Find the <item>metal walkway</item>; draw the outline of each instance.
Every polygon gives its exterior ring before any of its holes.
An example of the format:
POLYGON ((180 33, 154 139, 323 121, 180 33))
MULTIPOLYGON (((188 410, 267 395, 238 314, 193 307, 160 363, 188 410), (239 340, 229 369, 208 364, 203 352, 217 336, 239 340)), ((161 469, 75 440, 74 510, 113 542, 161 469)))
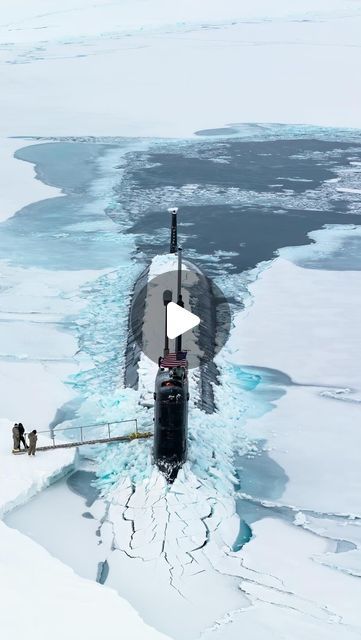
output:
POLYGON ((37 446, 37 451, 47 451, 55 449, 62 449, 87 445, 104 444, 120 442, 127 442, 138 439, 146 439, 153 436, 153 432, 138 432, 137 419, 132 420, 118 421, 110 423, 101 423, 77 427, 70 427, 62 429, 56 429, 38 432, 39 435, 46 434, 48 438, 52 440, 52 444, 46 445, 41 445, 37 446), (134 430, 127 434, 116 434, 114 430, 119 430, 119 426, 126 423, 133 423, 134 430), (100 434, 93 438, 84 438, 84 432, 91 429, 104 430, 107 435, 100 434), (76 439, 66 440, 60 438, 61 433, 72 431, 71 436, 75 436, 78 432, 80 437, 76 439))

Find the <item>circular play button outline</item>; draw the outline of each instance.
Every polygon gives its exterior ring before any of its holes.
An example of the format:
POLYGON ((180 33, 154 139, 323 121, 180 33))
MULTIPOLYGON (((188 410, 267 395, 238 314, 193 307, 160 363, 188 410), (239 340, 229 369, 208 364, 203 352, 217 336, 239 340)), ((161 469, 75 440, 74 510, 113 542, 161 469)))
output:
MULTIPOLYGON (((213 360, 222 348, 228 339, 231 327, 231 311, 227 299, 217 285, 196 267, 187 261, 183 263, 181 292, 184 308, 180 307, 178 312, 171 306, 171 322, 181 325, 189 313, 200 319, 192 328, 182 332, 181 339, 181 351, 187 351, 188 364, 190 369, 200 367, 213 360)), ((177 270, 171 270, 162 273, 152 278, 136 291, 132 302, 130 314, 130 327, 132 334, 132 339, 137 343, 138 347, 149 359, 158 365, 159 357, 163 358, 167 332, 166 305, 164 301, 164 292, 172 292, 170 301, 174 306, 177 302, 178 276, 177 270)), ((176 339, 168 339, 169 352, 176 352, 180 342, 176 339)))

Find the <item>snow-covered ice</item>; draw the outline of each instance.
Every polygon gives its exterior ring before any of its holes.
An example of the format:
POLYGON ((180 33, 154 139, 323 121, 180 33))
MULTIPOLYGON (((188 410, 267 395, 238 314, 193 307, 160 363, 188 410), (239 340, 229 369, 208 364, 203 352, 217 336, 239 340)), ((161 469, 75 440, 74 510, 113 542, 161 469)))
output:
POLYGON ((24 140, 15 140, 2 138, 0 144, 0 164, 1 168, 0 177, 0 190, 1 194, 0 213, 0 222, 13 215, 20 209, 31 202, 60 195, 59 190, 53 187, 49 187, 42 182, 34 179, 34 169, 33 165, 27 163, 19 162, 14 156, 15 151, 26 144, 24 140), (21 189, 19 189, 19 182, 21 182, 21 189))
MULTIPOLYGON (((333 611, 332 623, 339 621, 339 637, 351 637, 360 632, 360 617, 353 597, 360 587, 358 577, 361 556, 359 535, 361 478, 359 460, 360 445, 359 414, 360 377, 358 368, 360 344, 358 337, 361 309, 359 303, 361 272, 325 270, 299 265, 311 258, 314 265, 328 253, 332 255, 343 242, 359 235, 359 228, 336 227, 313 233, 316 245, 280 250, 281 255, 264 268, 250 287, 251 296, 246 311, 238 316, 229 344, 233 360, 261 372, 273 371, 274 383, 283 392, 271 404, 270 411, 246 422, 245 433, 251 438, 262 441, 269 456, 282 466, 288 477, 284 490, 274 502, 259 494, 244 496, 247 500, 265 507, 271 518, 284 509, 289 509, 299 533, 291 525, 269 518, 263 519, 252 526, 254 537, 244 548, 244 556, 254 569, 277 576, 292 594, 323 605, 329 612, 333 611), (349 540, 354 545, 338 551, 335 545, 338 540, 349 540), (318 564, 332 568, 333 574, 320 574, 318 564), (304 535, 303 529, 319 534, 319 539, 304 535), (261 565, 263 543, 268 563, 261 565), (284 374, 288 375, 290 382, 284 383, 284 374)), ((313 631, 314 637, 323 637, 324 630, 317 629, 319 622, 313 631)), ((302 624, 299 620, 292 633, 301 633, 302 624)))
MULTIPOLYGON (((126 571, 132 575, 134 586, 127 585, 128 598, 146 619, 175 637, 196 637, 201 630, 205 637, 236 638, 241 630, 279 638, 281 622, 289 637, 302 638, 307 628, 314 638, 355 638, 360 632, 360 618, 357 608, 361 587, 358 579, 360 552, 356 546, 353 552, 333 553, 346 540, 348 523, 360 520, 359 503, 360 473, 359 468, 358 405, 351 403, 345 413, 344 403, 323 395, 349 385, 356 393, 359 381, 354 358, 359 320, 355 300, 360 284, 360 272, 330 271, 303 268, 290 260, 334 250, 341 240, 358 233, 358 228, 335 227, 314 234, 319 245, 285 250, 280 257, 250 273, 248 306, 236 319, 230 340, 217 359, 223 377, 218 399, 222 413, 204 417, 192 407, 190 414, 191 460, 169 490, 156 470, 150 478, 132 485, 125 477, 113 486, 107 521, 114 535, 115 549, 108 557, 110 569, 108 581, 122 593, 119 576, 126 571), (284 468, 289 479, 276 502, 250 495, 240 494, 241 498, 264 508, 265 517, 252 525, 252 538, 241 550, 233 550, 238 524, 232 492, 232 477, 226 482, 227 470, 232 475, 232 438, 237 432, 232 387, 227 384, 227 367, 243 366, 254 375, 273 370, 281 392, 269 407, 270 412, 242 408, 243 440, 237 446, 252 455, 251 442, 261 441, 269 456, 284 468), (217 448, 215 467, 210 464, 208 445, 217 448), (159 596, 166 605, 161 617, 154 606, 159 596), (154 599, 150 590, 155 571, 158 589, 154 599), (275 516, 282 509, 291 516, 285 520, 275 516), (281 618, 276 618, 274 612, 280 606, 283 611, 281 618), (291 382, 284 386, 287 374, 291 382), (220 421, 227 427, 222 433, 220 421), (334 572, 330 584, 330 567, 334 572)), ((140 368, 140 393, 145 392, 154 376, 154 365, 143 355, 140 368)), ((152 262, 151 275, 169 267, 169 261, 164 258, 152 262)), ((112 468, 113 460, 105 455, 102 465, 112 468)))
MULTIPOLYGON (((277 259, 227 283, 249 289, 246 311, 236 318, 232 337, 218 360, 222 384, 216 391, 225 413, 206 416, 192 406, 190 461, 169 491, 158 473, 151 474, 149 445, 134 444, 98 454, 100 483, 106 493, 112 486, 111 504, 100 535, 111 557, 108 583, 132 603, 148 621, 178 637, 234 639, 240 636, 324 640, 360 638, 360 529, 359 412, 361 392, 359 382, 360 272, 310 269, 303 261, 308 255, 314 262, 331 253, 339 237, 360 233, 346 228, 315 232, 315 246, 284 251, 277 259), (277 497, 243 492, 241 479, 240 502, 262 509, 263 517, 252 523, 252 538, 240 551, 231 550, 240 526, 233 494, 235 447, 240 454, 258 455, 258 446, 284 470, 287 481, 277 497), (253 395, 239 394, 247 375, 261 381, 253 395), (151 593, 165 604, 161 614, 152 605, 151 593), (126 465, 131 479, 118 477, 126 465), (268 375, 274 376, 271 393, 266 385, 268 375)), ((0 62, 3 87, 0 106, 1 220, 31 201, 60 195, 58 190, 33 179, 33 167, 11 157, 24 142, 6 136, 193 136, 196 130, 220 128, 231 122, 296 122, 349 127, 360 127, 360 52, 361 2, 357 0, 305 0, 301 6, 257 0, 247 7, 238 1, 136 0, 119 2, 66 0, 60 9, 55 0, 13 0, 1 8, 0 62)), ((95 364, 103 360, 104 335, 98 336, 95 353, 78 354, 74 334, 59 328, 65 317, 75 314, 94 332, 109 309, 99 297, 86 309, 78 291, 92 281, 120 293, 106 269, 82 269, 78 271, 15 268, 3 262, 0 271, 7 288, 0 291, 2 337, 0 341, 2 416, 46 428, 57 409, 88 388, 79 419, 137 417, 143 425, 149 420, 134 390, 116 389, 111 397, 83 382, 95 364), (72 387, 64 383, 72 375, 72 387)), ((111 590, 81 579, 35 543, 1 523, 0 559, 1 621, 6 640, 29 634, 29 627, 37 628, 37 639, 48 637, 51 623, 53 637, 118 637, 121 628, 129 639, 165 637, 146 626, 124 600, 111 590), (23 615, 14 621, 14 601, 21 597, 23 615)), ((1 422, 1 513, 30 497, 73 463, 72 453, 13 458, 9 452, 9 419, 1 422)), ((357 175, 353 184, 344 186, 341 177, 329 183, 322 206, 328 207, 327 193, 358 195, 357 175)), ((106 230, 97 219, 70 225, 67 232, 106 230)), ((126 289, 136 271, 123 269, 122 309, 126 307, 126 289)), ((139 365, 145 393, 152 372, 144 357, 139 365)), ((293 190, 275 196, 274 201, 295 202, 293 190)), ((121 257, 130 257, 127 245, 121 257)))
POLYGON ((100 271, 81 270, 76 272, 18 268, 3 262, 0 265, 0 278, 5 285, 0 292, 1 316, 2 326, 0 344, 0 376, 2 391, 2 410, 6 416, 15 421, 20 420, 41 429, 47 429, 58 408, 75 397, 71 387, 65 384, 66 378, 79 370, 79 364, 75 357, 78 347, 78 341, 62 325, 64 318, 80 311, 87 302, 75 294, 82 286, 101 275, 100 271))
MULTIPOLYGON (((12 443, 11 428, 15 421, 22 420, 27 428, 46 429, 60 407, 74 398, 75 394, 66 382, 69 375, 77 373, 80 363, 74 358, 78 348, 77 340, 61 326, 64 318, 81 312, 87 301, 79 295, 80 289, 90 282, 107 275, 109 270, 90 270, 66 271, 16 267, 3 260, 1 264, 1 312, 2 330, 0 374, 1 382, 1 410, 9 419, 0 420, 0 515, 4 516, 56 480, 75 466, 74 449, 38 454, 35 459, 24 455, 13 456, 11 452, 12 443)), ((145 625, 137 613, 113 591, 81 578, 38 545, 25 536, 9 528, 1 520, 0 587, 1 596, 0 619, 2 636, 6 640, 14 640, 31 632, 40 640, 49 637, 50 630, 54 638, 76 638, 83 635, 94 640, 104 634, 111 638, 119 637, 119 620, 126 637, 136 640, 142 637, 161 638, 166 637, 145 625), (14 610, 14 602, 21 602, 21 616, 14 610)), ((3 211, 3 218, 15 212, 16 208, 27 202, 15 185, 24 178, 25 185, 29 175, 36 186, 26 196, 28 200, 58 195, 57 190, 48 189, 40 182, 35 182, 32 166, 9 157, 9 171, 12 181, 6 185, 9 196, 3 211)), ((92 366, 87 357, 82 357, 81 367, 92 366)), ((21 144, 8 145, 14 150, 21 144)))
POLYGON ((74 463, 74 450, 61 450, 52 455, 39 456, 36 460, 31 459, 26 455, 12 455, 12 435, 11 431, 14 423, 1 418, 0 427, 0 453, 1 457, 0 478, 0 516, 4 516, 8 511, 29 499, 56 478, 67 472, 74 463))
POLYGON ((360 0, 321 0, 290 4, 285 0, 270 3, 265 0, 256 0, 250 5, 233 0, 223 2, 204 0, 128 0, 117 3, 69 0, 60 8, 54 0, 16 0, 2 5, 0 33, 0 61, 3 85, 10 88, 2 94, 0 110, 0 135, 137 135, 191 136, 197 130, 210 129, 234 122, 295 122, 336 126, 360 126, 360 85, 356 80, 360 64, 359 38, 361 19, 360 0))
POLYGON ((0 522, 1 540, 0 560, 1 570, 1 619, 2 637, 8 640, 16 640, 24 635, 42 640, 50 636, 57 640, 61 640, 65 637, 74 640, 79 637, 86 637, 90 640, 96 640, 105 634, 109 638, 119 638, 120 633, 130 640, 138 640, 143 637, 152 640, 165 640, 166 636, 145 625, 139 616, 125 600, 120 598, 113 590, 106 589, 92 581, 83 579, 75 575, 72 570, 57 560, 28 538, 0 522), (21 614, 13 609, 15 602, 21 602, 21 614))
MULTIPOLYGON (((83 636, 95 640, 105 634, 110 638, 119 638, 119 628, 129 640, 138 640, 145 637, 154 640, 167 639, 164 635, 148 627, 127 602, 110 589, 105 589, 94 582, 81 578, 29 538, 8 527, 0 519, 0 591, 1 597, 0 616, 1 632, 3 640, 16 640, 25 635, 42 640, 51 636, 57 640, 67 637, 73 640, 83 636)), ((25 455, 13 456, 11 452, 11 433, 12 423, 8 420, 0 419, 0 516, 29 499, 74 465, 74 450, 64 450, 39 454, 35 459, 25 455)))
MULTIPOLYGON (((347 401, 359 393, 357 371, 354 361, 358 308, 349 301, 357 299, 360 272, 325 271, 301 266, 311 258, 315 262, 336 251, 342 241, 359 234, 358 228, 336 227, 313 233, 315 245, 282 251, 280 258, 257 267, 253 273, 232 277, 232 287, 237 281, 241 291, 248 287, 247 308, 236 319, 231 339, 217 358, 222 384, 215 390, 218 403, 223 405, 223 412, 208 416, 192 405, 190 420, 190 461, 170 491, 157 473, 151 474, 149 445, 137 443, 98 452, 99 484, 112 503, 101 524, 102 552, 110 565, 107 583, 134 606, 146 622, 176 638, 203 635, 224 638, 238 637, 240 628, 279 639, 282 626, 291 637, 301 637, 308 630, 316 640, 337 635, 343 639, 356 637, 360 630, 355 602, 360 596, 358 584, 359 556, 357 532, 359 472, 357 462, 357 403, 347 401), (270 457, 283 467, 288 478, 282 494, 272 501, 261 495, 246 495, 243 499, 263 507, 269 516, 252 524, 252 538, 241 550, 233 550, 239 527, 234 494, 234 450, 252 455, 259 440, 270 457), (280 371, 279 397, 269 405, 260 397, 239 391, 248 377, 254 387, 268 369, 280 371), (357 549, 336 553, 337 541, 348 541, 348 536, 357 549), (334 473, 342 458, 350 461, 345 472, 334 473), (279 509, 286 509, 292 516, 285 520, 275 515, 279 509), (345 530, 356 520, 351 536, 340 532, 342 522, 345 530), (326 588, 332 570, 334 595, 326 588), (270 545, 288 552, 270 555, 270 545), (282 374, 288 375, 294 384, 283 385, 282 374), (166 604, 161 613, 156 606, 159 599, 166 604), (338 440, 341 427, 347 438, 338 440), (308 580, 316 587, 308 591, 308 580), (154 575, 159 589, 154 592, 154 575), (125 585, 121 576, 130 576, 125 585)), ((1 271, 13 287, 2 293, 4 320, 14 311, 27 321, 35 304, 39 321, 47 323, 66 314, 78 314, 87 326, 89 310, 78 296, 79 287, 102 275, 98 271, 62 272, 9 267, 4 264, 1 271), (63 295, 60 305, 58 291, 73 295, 63 295)), ((11 363, 4 359, 2 366, 15 374, 17 364, 25 386, 30 367, 35 384, 41 366, 43 384, 51 390, 49 371, 60 377, 44 404, 42 419, 45 426, 53 416, 55 409, 81 389, 81 367, 90 367, 90 361, 72 360, 72 334, 58 341, 58 328, 41 348, 46 351, 36 363, 36 328, 32 327, 34 353, 15 352, 11 363), (79 369, 72 389, 63 384, 65 377, 79 369), (70 396, 61 396, 63 387, 70 396)), ((140 391, 118 389, 111 395, 88 394, 77 421, 97 416, 112 419, 139 417, 140 423, 150 417, 137 400, 146 394, 154 374, 154 365, 143 356, 140 365, 140 391)), ((36 420, 37 408, 31 390, 23 395, 26 420, 36 420)), ((152 264, 151 274, 170 267, 168 258, 160 258, 152 264)), ((16 398, 11 380, 8 387, 13 419, 16 398)), ((196 380, 192 380, 192 397, 196 392, 196 380)), ((101 518, 95 506, 93 518, 101 518)))

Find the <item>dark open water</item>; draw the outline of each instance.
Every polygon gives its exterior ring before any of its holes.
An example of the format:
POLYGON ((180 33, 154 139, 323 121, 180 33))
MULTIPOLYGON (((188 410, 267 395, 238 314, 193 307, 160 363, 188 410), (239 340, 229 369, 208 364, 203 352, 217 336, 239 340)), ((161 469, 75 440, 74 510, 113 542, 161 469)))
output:
POLYGON ((118 195, 119 215, 114 211, 114 219, 126 215, 131 224, 128 233, 138 234, 137 245, 148 257, 167 250, 168 242, 167 229, 168 219, 164 212, 168 206, 177 205, 181 209, 181 240, 186 254, 201 260, 209 276, 223 272, 240 272, 272 258, 278 249, 285 246, 295 246, 308 243, 307 233, 328 224, 360 224, 361 194, 341 193, 336 188, 359 185, 357 163, 361 161, 361 143, 304 139, 249 142, 238 139, 213 139, 186 143, 153 144, 145 153, 129 153, 127 166, 118 195), (207 254, 217 258, 217 263, 206 259, 207 254))

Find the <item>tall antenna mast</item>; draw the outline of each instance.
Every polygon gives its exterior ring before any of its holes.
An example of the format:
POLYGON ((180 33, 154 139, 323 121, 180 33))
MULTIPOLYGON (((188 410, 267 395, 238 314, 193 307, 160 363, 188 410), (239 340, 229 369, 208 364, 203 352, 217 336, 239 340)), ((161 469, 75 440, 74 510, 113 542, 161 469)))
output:
MULTIPOLYGON (((181 289, 182 285, 182 248, 178 246, 178 260, 177 283, 177 305, 183 308, 184 304, 182 297, 181 289)), ((176 338, 176 353, 182 351, 182 334, 176 338)))
POLYGON ((170 250, 170 253, 176 253, 177 251, 177 216, 178 208, 169 208, 168 211, 172 215, 171 228, 170 250))

